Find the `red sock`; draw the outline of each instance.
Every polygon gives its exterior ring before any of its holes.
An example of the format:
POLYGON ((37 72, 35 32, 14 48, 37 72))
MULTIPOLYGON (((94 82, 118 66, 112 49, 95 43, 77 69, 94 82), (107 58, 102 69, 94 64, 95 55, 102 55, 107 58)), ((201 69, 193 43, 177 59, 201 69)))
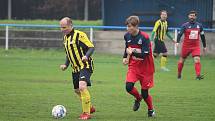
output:
POLYGON ((133 87, 133 89, 128 93, 132 95, 137 99, 135 100, 141 100, 141 97, 139 93, 135 87, 133 87))
POLYGON ((146 103, 148 107, 148 110, 152 110, 153 109, 152 98, 149 94, 146 100, 145 98, 144 100, 146 103))
POLYGON ((182 75, 181 74, 183 67, 183 63, 179 62, 178 63, 178 75, 182 75))
POLYGON ((195 71, 197 76, 200 76, 201 70, 201 64, 202 63, 199 62, 195 63, 195 71))

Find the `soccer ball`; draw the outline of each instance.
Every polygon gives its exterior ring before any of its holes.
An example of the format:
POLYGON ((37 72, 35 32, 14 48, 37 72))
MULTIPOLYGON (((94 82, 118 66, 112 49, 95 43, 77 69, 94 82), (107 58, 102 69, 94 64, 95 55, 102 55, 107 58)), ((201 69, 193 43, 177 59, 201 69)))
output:
POLYGON ((62 118, 66 116, 66 108, 62 105, 57 105, 53 107, 52 112, 52 116, 57 119, 60 118, 62 118))

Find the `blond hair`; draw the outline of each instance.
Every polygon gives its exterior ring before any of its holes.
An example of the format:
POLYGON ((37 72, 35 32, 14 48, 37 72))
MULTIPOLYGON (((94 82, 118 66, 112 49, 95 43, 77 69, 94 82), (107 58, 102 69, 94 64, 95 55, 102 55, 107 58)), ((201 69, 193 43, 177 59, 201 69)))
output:
POLYGON ((127 18, 125 23, 126 25, 131 24, 133 26, 138 26, 139 25, 139 21, 140 21, 138 16, 131 16, 127 18))

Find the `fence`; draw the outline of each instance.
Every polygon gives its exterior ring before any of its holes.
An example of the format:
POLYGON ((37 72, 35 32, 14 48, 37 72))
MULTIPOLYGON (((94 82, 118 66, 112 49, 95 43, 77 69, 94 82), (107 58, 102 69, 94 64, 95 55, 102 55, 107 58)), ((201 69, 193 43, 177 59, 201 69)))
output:
MULTIPOLYGON (((42 29, 46 28, 47 29, 54 28, 59 30, 59 25, 40 25, 24 24, 0 24, 0 27, 5 27, 5 50, 8 50, 9 48, 9 37, 10 39, 9 35, 10 29, 11 27, 22 28, 44 28, 42 29)), ((94 30, 126 30, 126 27, 118 26, 73 26, 76 28, 88 29, 89 31, 90 40, 94 41, 94 30)), ((176 41, 178 30, 181 28, 170 28, 168 29, 174 33, 174 38, 176 41)), ((153 27, 140 27, 140 29, 147 31, 152 31, 153 27)), ((211 29, 205 28, 204 30, 207 32, 215 32, 215 29, 211 29)), ((177 53, 177 48, 178 47, 174 46, 174 55, 178 54, 177 53)))

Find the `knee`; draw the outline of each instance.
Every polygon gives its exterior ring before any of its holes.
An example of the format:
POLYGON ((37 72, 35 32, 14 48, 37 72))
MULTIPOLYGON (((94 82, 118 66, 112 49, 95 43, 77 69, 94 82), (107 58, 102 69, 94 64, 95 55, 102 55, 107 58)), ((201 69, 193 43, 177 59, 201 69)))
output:
POLYGON ((184 63, 184 58, 180 57, 178 62, 180 63, 184 63))
POLYGON ((79 81, 79 90, 82 91, 87 88, 87 83, 84 81, 79 81))
POLYGON ((157 53, 153 53, 154 58, 155 58, 159 55, 157 53))
POLYGON ((194 57, 194 61, 195 63, 199 63, 200 61, 200 57, 194 57))
POLYGON ((167 54, 165 53, 161 56, 166 57, 167 57, 167 54))
POLYGON ((128 82, 126 84, 126 90, 127 92, 131 92, 134 86, 134 83, 128 82))
POLYGON ((142 88, 141 92, 142 96, 143 99, 147 99, 148 97, 148 90, 143 90, 142 88))

